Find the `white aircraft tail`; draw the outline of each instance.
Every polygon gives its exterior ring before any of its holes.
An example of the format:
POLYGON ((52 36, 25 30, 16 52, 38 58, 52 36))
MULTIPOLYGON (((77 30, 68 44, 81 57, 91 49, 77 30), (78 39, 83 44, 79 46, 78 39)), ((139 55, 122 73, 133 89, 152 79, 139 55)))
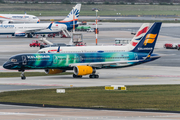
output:
POLYGON ((79 15, 81 7, 81 4, 78 4, 74 7, 73 8, 64 20, 60 21, 54 23, 59 24, 65 24, 67 26, 67 30, 71 30, 73 27, 73 19, 75 22, 75 26, 77 26, 77 22, 79 15), (74 19, 73 17, 74 14, 74 19))
POLYGON ((81 4, 78 4, 74 7, 73 8, 71 11, 63 21, 67 22, 68 21, 72 21, 73 19, 73 12, 74 14, 74 20, 77 21, 78 19, 81 7, 81 4))
POLYGON ((146 33, 149 29, 150 25, 150 23, 146 23, 142 24, 142 25, 139 30, 138 30, 133 38, 130 43, 133 47, 135 47, 141 39, 146 33))

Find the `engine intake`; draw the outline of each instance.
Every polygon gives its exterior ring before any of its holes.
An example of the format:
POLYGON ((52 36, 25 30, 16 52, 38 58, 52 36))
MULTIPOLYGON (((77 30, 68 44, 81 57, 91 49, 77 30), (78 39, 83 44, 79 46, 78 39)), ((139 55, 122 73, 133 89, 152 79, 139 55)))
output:
POLYGON ((74 74, 79 76, 93 74, 91 73, 95 73, 95 70, 90 66, 75 66, 73 70, 74 70, 74 74))
POLYGON ((64 70, 56 69, 45 69, 45 73, 48 74, 56 74, 64 72, 64 70))

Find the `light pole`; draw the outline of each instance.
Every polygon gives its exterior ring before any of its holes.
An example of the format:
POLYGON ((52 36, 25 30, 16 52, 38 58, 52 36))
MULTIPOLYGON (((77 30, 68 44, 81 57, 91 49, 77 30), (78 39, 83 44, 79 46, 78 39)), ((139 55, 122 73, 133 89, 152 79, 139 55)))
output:
POLYGON ((75 33, 75 19, 74 10, 74 6, 73 8, 73 33, 75 33))
POLYGON ((98 10, 94 10, 96 11, 96 31, 95 29, 96 37, 96 46, 97 44, 97 14, 98 10))

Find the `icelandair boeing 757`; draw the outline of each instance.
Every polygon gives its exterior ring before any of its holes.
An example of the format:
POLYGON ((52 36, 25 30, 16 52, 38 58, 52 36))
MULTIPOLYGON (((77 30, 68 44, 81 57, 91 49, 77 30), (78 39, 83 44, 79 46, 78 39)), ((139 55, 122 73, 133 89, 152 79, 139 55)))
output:
MULTIPOLYGON (((74 70, 73 78, 80 78, 85 75, 89 75, 90 78, 99 78, 99 75, 96 74, 96 69, 109 68, 118 68, 132 66, 152 61, 157 59, 161 57, 157 54, 153 54, 154 47, 157 40, 160 28, 162 23, 158 22, 153 24, 153 25, 144 36, 141 40, 132 51, 126 52, 105 52, 85 53, 48 53, 40 54, 36 53, 32 54, 21 54, 13 56, 2 66, 6 69, 22 71, 21 78, 21 79, 25 79, 24 72, 25 70, 34 69, 45 69, 46 74, 54 74, 63 72, 69 70, 74 70)), ((58 51, 59 52, 59 48, 58 51)))
POLYGON ((71 30, 73 27, 73 14, 75 15, 74 22, 75 20, 75 25, 77 25, 77 21, 78 19, 81 6, 81 4, 77 4, 73 9, 64 20, 58 22, 54 22, 51 28, 52 29, 43 29, 45 28, 50 24, 48 23, 29 24, 1 24, 0 27, 0 35, 2 35, 11 34, 12 36, 23 37, 27 35, 27 37, 32 37, 33 34, 42 34, 57 33, 61 31, 62 30, 71 30))
POLYGON ((0 21, 2 24, 17 23, 39 23, 40 19, 39 19, 35 16, 34 15, 20 14, 0 14, 0 21))

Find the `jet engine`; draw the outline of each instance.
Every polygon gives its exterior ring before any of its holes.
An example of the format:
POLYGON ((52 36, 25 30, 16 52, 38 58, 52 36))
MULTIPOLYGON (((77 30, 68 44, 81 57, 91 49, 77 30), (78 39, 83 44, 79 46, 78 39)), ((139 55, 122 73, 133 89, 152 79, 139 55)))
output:
POLYGON ((64 70, 56 69, 45 69, 45 73, 48 74, 56 74, 64 72, 64 70))
POLYGON ((96 72, 95 71, 91 66, 75 66, 73 70, 74 70, 74 74, 79 76, 88 75, 96 72))
POLYGON ((17 31, 16 31, 14 35, 16 36, 14 37, 25 37, 26 35, 26 33, 25 32, 17 31))

